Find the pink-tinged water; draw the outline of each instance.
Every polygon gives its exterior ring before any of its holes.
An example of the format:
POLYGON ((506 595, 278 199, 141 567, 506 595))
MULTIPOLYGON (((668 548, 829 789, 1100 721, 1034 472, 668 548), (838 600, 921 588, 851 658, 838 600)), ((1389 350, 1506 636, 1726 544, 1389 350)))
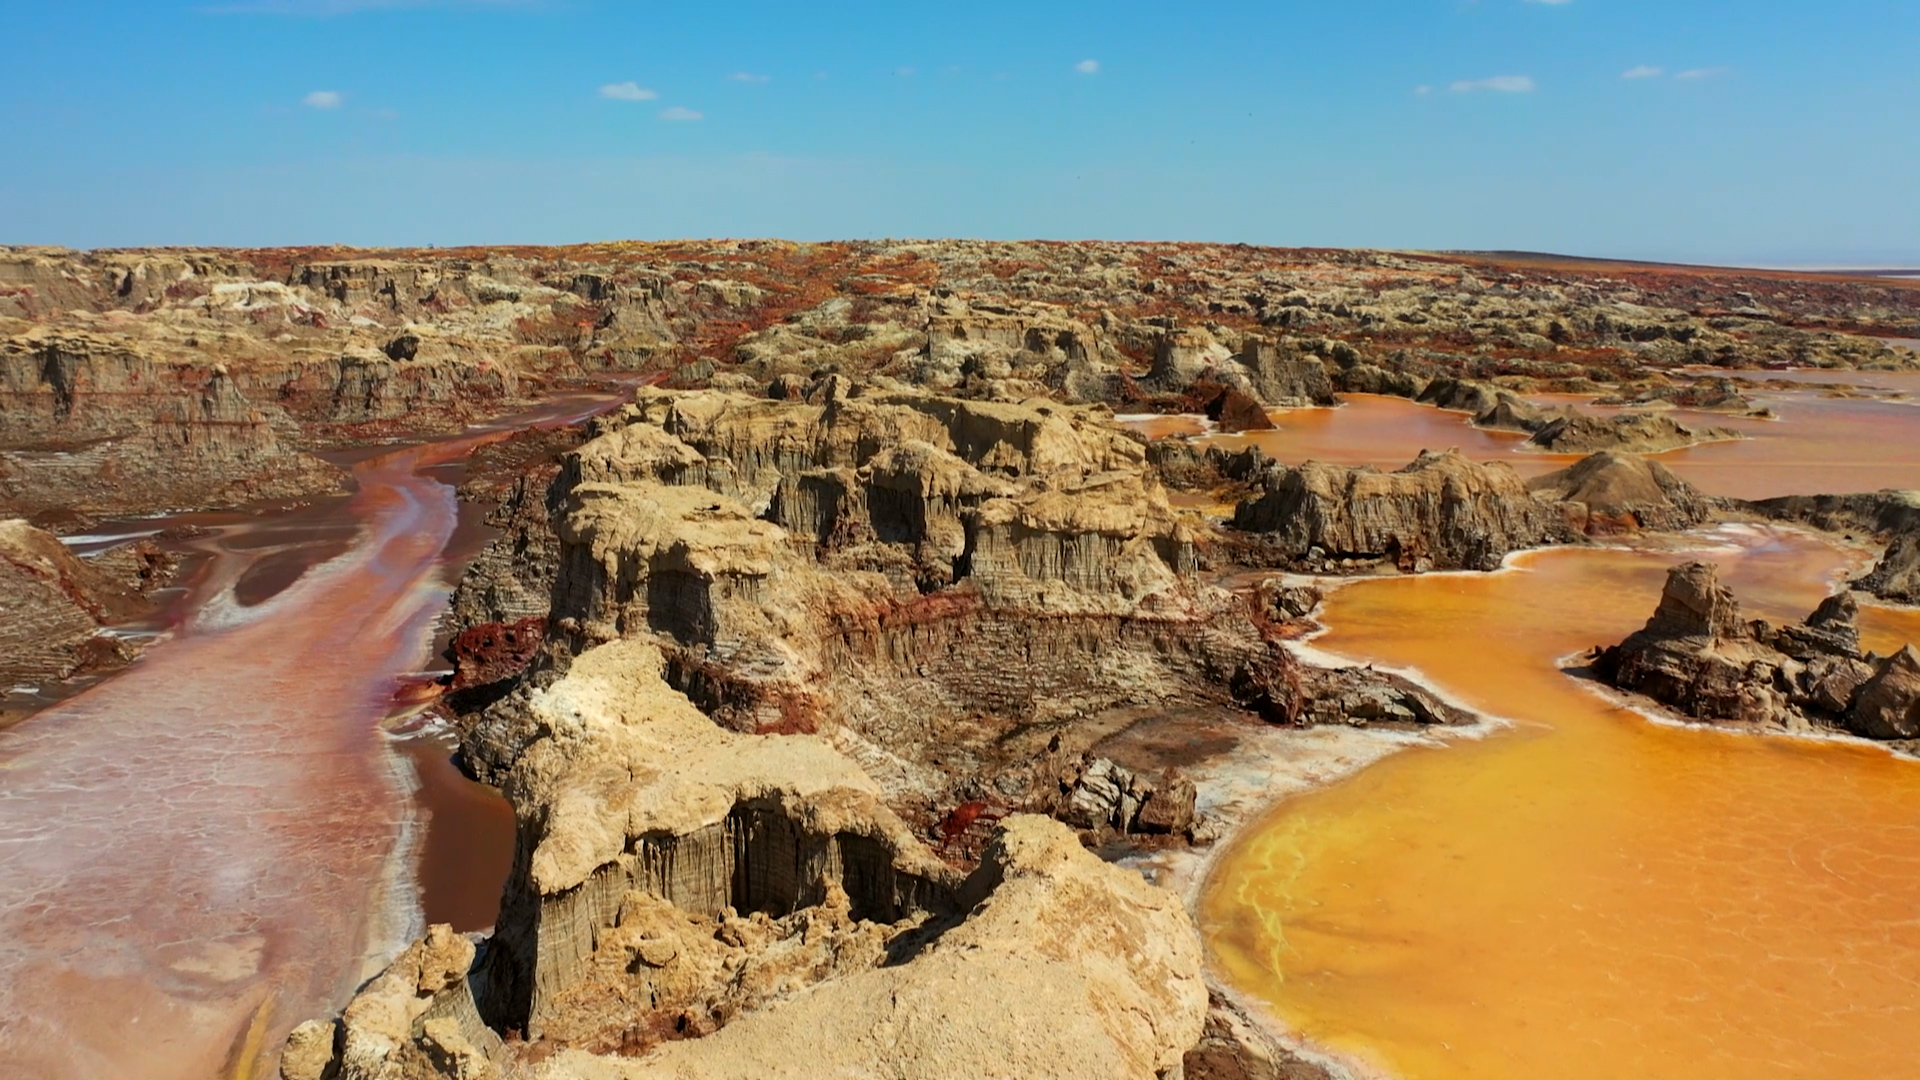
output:
MULTIPOLYGON (((8 1080, 198 1080, 265 1075, 291 1026, 329 1011, 420 927, 413 877, 419 825, 409 770, 379 731, 401 677, 423 668, 448 590, 440 561, 458 517, 452 489, 419 471, 462 456, 505 429, 391 453, 354 466, 358 492, 346 507, 361 529, 348 549, 255 607, 242 606, 234 590, 260 558, 229 549, 216 552, 187 621, 132 668, 0 733, 0 1076, 8 1080)), ((572 411, 525 419, 570 420, 593 411, 573 402, 572 411)))
POLYGON ((408 793, 377 733, 398 674, 420 666, 444 589, 432 579, 456 512, 450 489, 413 471, 427 450, 411 450, 365 463, 354 471, 361 487, 351 506, 366 525, 360 544, 257 608, 243 608, 218 595, 176 636, 131 670, 21 724, 0 741, 0 1049, 10 1077, 202 1078, 247 1068, 277 1034, 327 1005, 366 973, 361 958, 407 932, 412 896, 387 897, 408 816, 408 793))

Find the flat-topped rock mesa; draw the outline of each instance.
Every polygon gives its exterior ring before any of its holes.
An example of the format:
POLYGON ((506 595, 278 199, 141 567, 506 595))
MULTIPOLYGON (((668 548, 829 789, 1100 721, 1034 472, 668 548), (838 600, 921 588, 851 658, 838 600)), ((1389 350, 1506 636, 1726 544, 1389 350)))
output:
POLYGON ((1517 473, 1504 463, 1475 464, 1456 451, 1422 453, 1414 462, 1394 473, 1309 462, 1295 469, 1269 462, 1260 478, 1260 494, 1238 504, 1232 521, 1239 557, 1257 564, 1295 566, 1309 570, 1369 568, 1385 562, 1407 572, 1460 569, 1492 570, 1512 551, 1575 540, 1578 536, 1559 512, 1533 497, 1517 473))
MULTIPOLYGON (((1289 720, 1300 712, 1291 660, 1253 623, 1248 601, 1197 578, 1205 541, 1200 520, 1174 511, 1145 464, 1143 445, 1111 427, 1104 413, 1043 402, 1013 405, 859 387, 829 376, 796 401, 717 392, 642 390, 635 405, 595 422, 597 436, 566 457, 545 492, 509 504, 514 529, 471 567, 455 595, 455 610, 479 623, 546 616, 551 672, 596 643, 634 636, 657 642, 668 660, 669 681, 734 730, 829 732, 887 788, 896 807, 921 817, 985 797, 1017 807, 1054 783, 1044 759, 1054 726, 1126 702, 1185 700, 1238 703, 1289 720)), ((510 699, 483 714, 469 758, 483 773, 527 731, 510 699)))
POLYGON ((359 993, 338 1021, 303 1024, 290 1041, 281 1068, 288 1080, 463 1077, 522 1067, 544 1077, 802 1075, 979 1076, 1014 1065, 1024 1075, 1171 1076, 1200 1036, 1207 1005, 1198 935, 1178 899, 1091 855, 1061 824, 1021 815, 1001 824, 977 868, 965 876, 939 860, 882 803, 877 785, 818 736, 734 734, 716 726, 662 680, 664 661, 653 644, 630 640, 599 645, 576 656, 567 674, 526 698, 540 731, 504 769, 519 824, 517 853, 498 928, 480 949, 438 927, 359 993), (955 986, 993 984, 993 995, 955 992, 955 986))
POLYGON ((1591 537, 1646 531, 1681 531, 1704 525, 1716 517, 1716 504, 1658 462, 1630 454, 1602 451, 1566 468, 1528 480, 1525 487, 1537 498, 1546 499, 1559 507, 1572 528, 1591 537))
POLYGON ((1861 654, 1852 594, 1840 593, 1824 601, 1802 624, 1776 627, 1762 620, 1744 620, 1735 596, 1718 581, 1716 566, 1694 561, 1671 569, 1658 608, 1646 627, 1617 645, 1595 652, 1593 672, 1615 687, 1640 693, 1695 719, 1798 731, 1838 729, 1875 740, 1920 739, 1920 656, 1910 644, 1890 659, 1861 654))
POLYGON ((113 626, 151 614, 156 607, 148 595, 169 580, 175 564, 150 544, 125 545, 88 560, 75 555, 59 539, 18 519, 0 520, 0 682, 8 686, 48 683, 127 662, 137 651, 131 640, 106 632, 113 626))

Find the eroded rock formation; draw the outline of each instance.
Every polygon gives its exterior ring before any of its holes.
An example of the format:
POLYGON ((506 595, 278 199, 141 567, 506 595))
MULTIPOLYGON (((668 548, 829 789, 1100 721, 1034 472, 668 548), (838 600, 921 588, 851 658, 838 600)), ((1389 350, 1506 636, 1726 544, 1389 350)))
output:
POLYGON ((1888 544, 1876 566, 1851 586, 1891 602, 1920 605, 1920 492, 1887 490, 1880 492, 1844 495, 1794 496, 1764 500, 1750 504, 1751 508, 1769 518, 1797 522, 1845 535, 1848 540, 1868 535, 1888 544))
POLYGON ((1907 604, 1920 604, 1920 531, 1896 534, 1875 567, 1864 577, 1854 582, 1853 586, 1886 600, 1907 604))
POLYGON ((1335 565, 1345 569, 1388 563, 1408 572, 1442 569, 1495 569, 1511 551, 1569 540, 1575 535, 1558 514, 1530 496, 1519 475, 1503 463, 1477 464, 1455 451, 1427 452, 1394 474, 1310 462, 1298 468, 1271 465, 1261 478, 1262 493, 1238 505, 1232 527, 1247 534, 1246 545, 1255 559, 1319 571, 1335 565))
POLYGON ((108 632, 110 627, 151 613, 155 607, 147 594, 168 581, 174 562, 149 545, 129 545, 89 560, 76 556, 59 539, 20 520, 0 520, 0 685, 52 683, 80 672, 115 666, 130 661, 138 650, 129 639, 108 632))
POLYGON ((1541 406, 1500 385, 1465 379, 1439 378, 1427 386, 1417 399, 1442 408, 1472 413, 1477 427, 1529 433, 1528 445, 1553 453, 1595 453, 1599 452, 1656 453, 1705 442, 1741 438, 1737 432, 1719 427, 1690 427, 1659 413, 1590 414, 1569 406, 1541 406))
POLYGON ((1592 537, 1640 531, 1679 531, 1699 526, 1711 520, 1715 511, 1710 501, 1658 462, 1630 454, 1603 452, 1588 457, 1568 468, 1531 479, 1526 484, 1529 491, 1558 505, 1573 528, 1592 537))
POLYGON ((710 392, 643 391, 635 407, 597 422, 597 436, 567 458, 539 504, 522 491, 523 526, 475 563, 456 598, 456 609, 499 622, 526 609, 490 610, 489 596, 517 605, 547 596, 556 671, 576 649, 622 636, 653 635, 668 657, 671 681, 737 731, 829 731, 886 784, 903 810, 916 798, 941 808, 972 800, 962 787, 978 782, 1017 802, 1046 787, 1031 753, 1044 728, 1121 702, 1219 694, 1290 717, 1285 656, 1254 627, 1243 600, 1197 579, 1204 525, 1173 510, 1146 466, 1142 445, 1112 429, 1101 414, 1048 403, 1000 404, 854 386, 830 376, 800 401, 710 392), (550 551, 552 560, 528 559, 526 579, 506 552, 550 551))
POLYGON ((1887 740, 1920 738, 1920 657, 1910 645, 1890 659, 1861 654, 1854 599, 1845 592, 1826 599, 1802 624, 1776 627, 1762 620, 1745 620, 1731 591, 1719 583, 1715 565, 1696 561, 1671 570, 1658 607, 1647 626, 1618 645, 1597 652, 1594 673, 1617 687, 1641 693, 1692 718, 1804 731, 1819 727, 1840 728, 1868 738, 1887 740))
MULTIPOLYGON (((1882 345, 1872 334, 1920 332, 1920 290, 1906 284, 1671 268, 1493 263, 1473 258, 1180 244, 721 241, 547 248, 363 251, 338 249, 74 251, 0 247, 0 512, 35 517, 207 506, 331 491, 342 479, 313 452, 375 439, 446 431, 540 393, 618 372, 645 375, 678 387, 799 387, 826 373, 892 379, 962 397, 1011 403, 1043 395, 1070 402, 1176 409, 1198 382, 1227 387, 1264 407, 1331 404, 1335 390, 1416 395, 1437 383, 1475 382, 1517 393, 1619 389, 1625 399, 1711 405, 1731 398, 1682 372, 1692 365, 1911 368, 1914 354, 1882 345), (114 475, 120 482, 88 488, 92 475, 114 475), (1683 379, 1703 390, 1668 392, 1683 379)), ((1561 432, 1559 449, 1653 449, 1611 423, 1561 432)), ((1451 400, 1479 414, 1499 402, 1451 400)))
POLYGON ((1589 453, 1613 451, 1641 454, 1656 453, 1706 442, 1742 438, 1736 431, 1715 427, 1689 427, 1665 415, 1654 413, 1630 413, 1606 417, 1583 414, 1565 415, 1551 419, 1533 431, 1529 444, 1554 453, 1589 453))
POLYGON ((352 1002, 336 1025, 303 1026, 287 1050, 284 1076, 360 1080, 479 1075, 517 1061, 544 1076, 845 1075, 976 1076, 1013 1063, 1028 1075, 1166 1076, 1199 1037, 1207 1002, 1197 936, 1178 899, 1097 860, 1061 824, 1025 815, 1003 822, 976 869, 964 875, 934 857, 882 803, 877 785, 817 736, 740 735, 717 727, 663 681, 664 660, 651 644, 620 640, 582 652, 566 675, 527 699, 534 736, 504 768, 520 822, 518 853, 499 927, 482 951, 438 927, 352 1002), (531 1043, 501 1043, 494 1030, 523 1030, 531 1043), (992 983, 995 994, 956 994, 954 987, 992 983))

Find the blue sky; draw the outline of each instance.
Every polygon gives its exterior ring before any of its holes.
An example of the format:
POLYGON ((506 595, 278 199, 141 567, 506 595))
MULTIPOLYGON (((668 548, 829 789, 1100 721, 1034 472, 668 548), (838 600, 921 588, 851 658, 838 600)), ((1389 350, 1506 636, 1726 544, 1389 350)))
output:
POLYGON ((1777 265, 1920 264, 1920 2, 1905 0, 1333 0, 1257 3, 643 3, 608 0, 4 0, 0 15, 0 242, 69 244, 458 244, 700 236, 1200 239, 1268 244, 1548 250, 1622 257, 1777 265))

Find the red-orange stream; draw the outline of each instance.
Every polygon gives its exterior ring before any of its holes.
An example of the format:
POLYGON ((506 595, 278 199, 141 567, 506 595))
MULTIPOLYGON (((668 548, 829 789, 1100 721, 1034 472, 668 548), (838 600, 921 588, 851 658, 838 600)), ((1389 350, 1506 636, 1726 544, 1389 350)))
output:
MULTIPOLYGON (((1751 615, 1798 620, 1824 595, 1847 556, 1802 532, 1733 528, 1699 540, 1710 550, 1557 550, 1524 555, 1505 573, 1369 580, 1331 596, 1317 647, 1352 660, 1415 669, 1471 706, 1518 722, 1483 739, 1397 754, 1340 783, 1285 802, 1224 854, 1199 900, 1203 928, 1218 970, 1312 1043, 1368 1071, 1413 1080, 1844 1080, 1915 1075, 1920 1062, 1920 764, 1865 745, 1656 725, 1558 669, 1555 659, 1637 630, 1654 607, 1667 567, 1688 556, 1717 559, 1751 615)), ((1866 644, 1884 651, 1920 636, 1920 611, 1866 610, 1866 644)))
MULTIPOLYGON (((447 599, 439 560, 457 521, 453 491, 420 470, 462 457, 481 442, 509 433, 502 425, 489 432, 391 453, 357 464, 350 510, 362 530, 346 550, 255 607, 236 603, 233 588, 249 561, 217 558, 196 614, 133 667, 0 733, 0 1075, 12 1080, 122 1077, 161 1080, 262 1076, 290 1026, 336 1006, 419 921, 413 874, 415 817, 406 767, 378 731, 399 681, 427 661, 434 618, 447 599)), ((604 397, 566 404, 521 422, 566 420, 605 407, 604 397)))

